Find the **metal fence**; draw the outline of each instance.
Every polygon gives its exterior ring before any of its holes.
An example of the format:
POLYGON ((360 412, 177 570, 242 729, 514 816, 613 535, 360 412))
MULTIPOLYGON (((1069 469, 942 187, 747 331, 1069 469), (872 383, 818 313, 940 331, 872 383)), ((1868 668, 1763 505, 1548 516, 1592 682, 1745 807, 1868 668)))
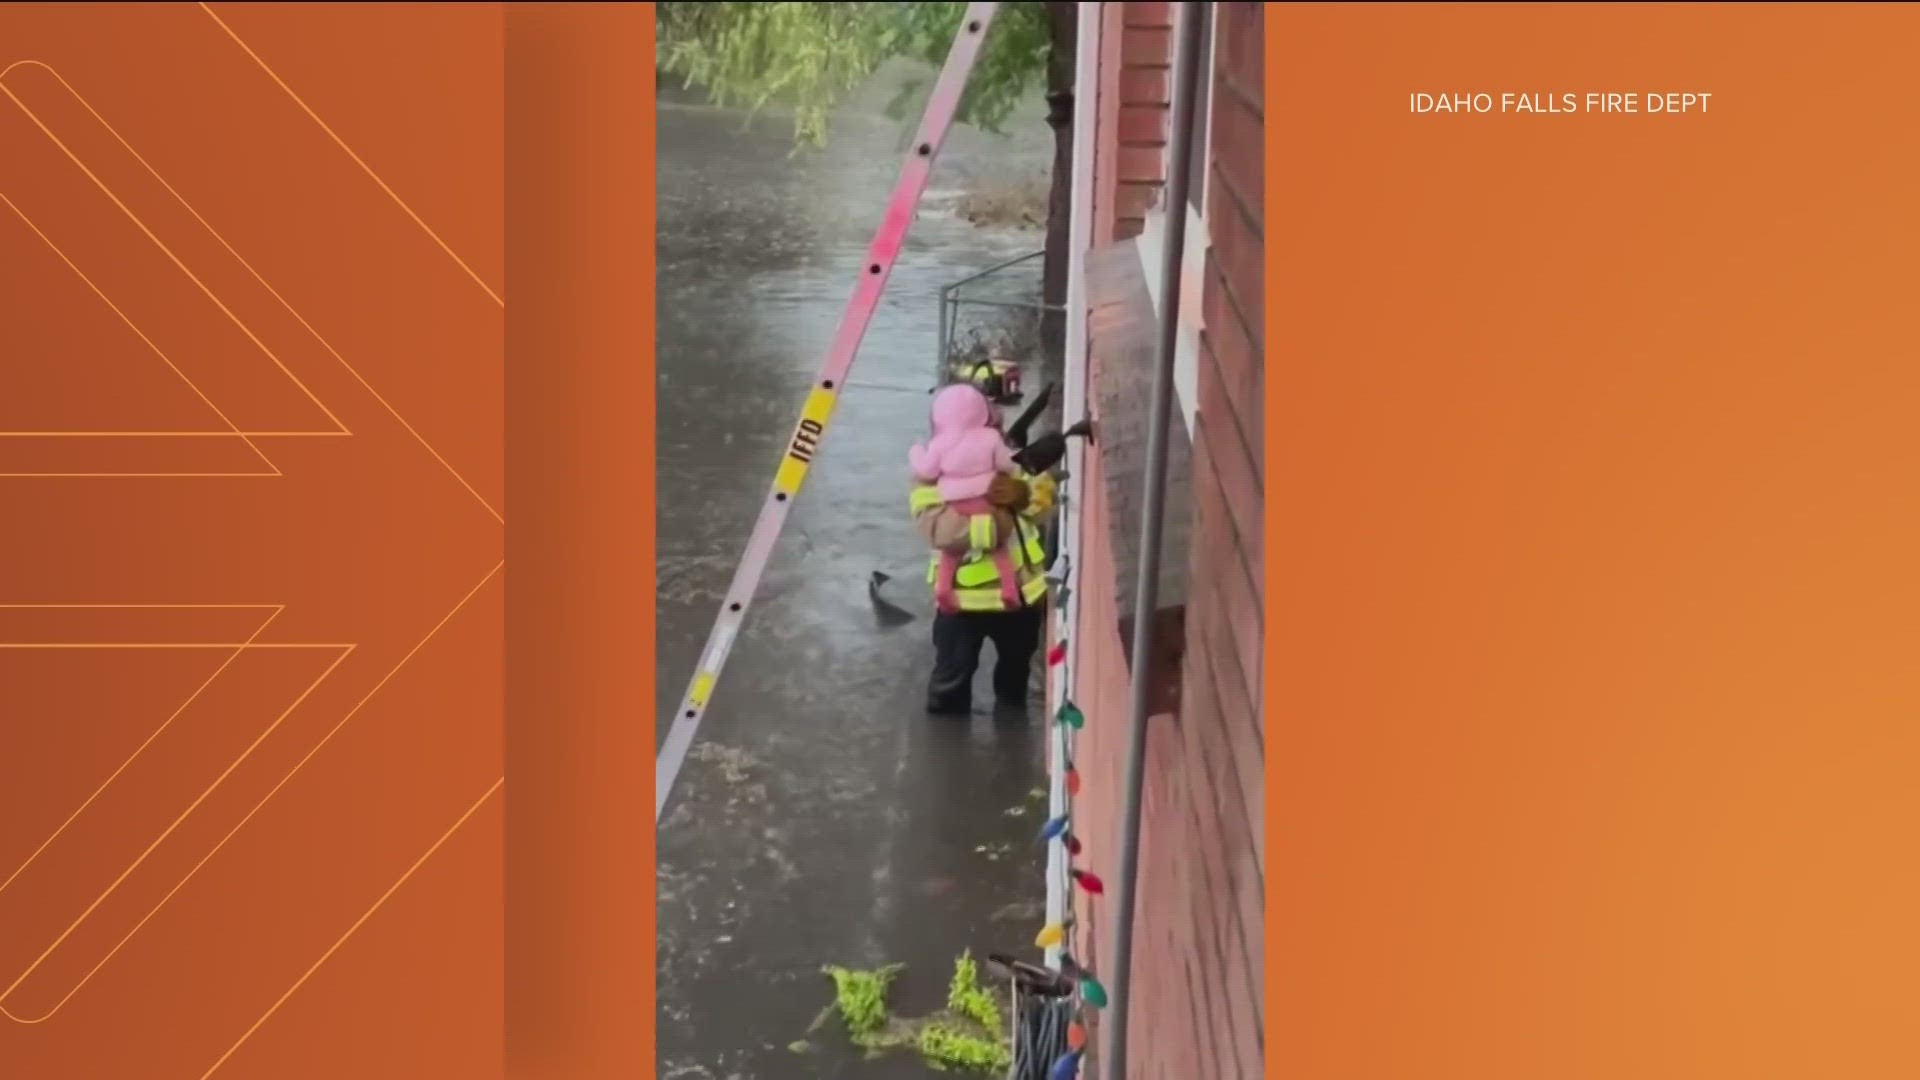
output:
POLYGON ((939 302, 939 333, 936 378, 942 378, 958 363, 975 363, 1001 355, 1035 368, 1042 354, 1042 325, 1047 313, 1064 311, 1063 307, 1040 302, 1043 251, 1035 251, 1004 261, 941 288, 939 302))

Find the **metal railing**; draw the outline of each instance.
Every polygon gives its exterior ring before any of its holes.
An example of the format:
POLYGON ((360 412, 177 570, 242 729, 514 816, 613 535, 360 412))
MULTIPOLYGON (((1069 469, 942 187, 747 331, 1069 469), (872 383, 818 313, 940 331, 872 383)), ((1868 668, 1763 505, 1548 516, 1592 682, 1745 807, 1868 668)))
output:
POLYGON ((944 373, 966 348, 961 337, 963 313, 969 308, 1031 312, 1035 317, 1034 333, 1037 341, 1040 321, 1049 312, 1064 312, 1064 305, 1046 304, 1039 300, 1040 282, 1036 266, 1031 285, 1018 288, 1027 298, 1019 298, 1015 289, 1002 284, 1016 271, 1043 258, 1045 251, 1034 251, 1003 261, 942 287, 939 297, 938 358, 937 373, 944 373))

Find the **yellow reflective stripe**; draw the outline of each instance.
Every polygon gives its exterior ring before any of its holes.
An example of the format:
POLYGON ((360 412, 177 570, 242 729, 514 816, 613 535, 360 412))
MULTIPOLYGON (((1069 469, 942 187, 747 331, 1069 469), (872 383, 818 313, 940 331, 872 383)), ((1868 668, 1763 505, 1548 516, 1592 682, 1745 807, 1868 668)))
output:
POLYGON ((1026 565, 1039 566, 1044 565, 1046 554, 1038 528, 1029 526, 1021 530, 1023 543, 1015 546, 1017 560, 1020 552, 1024 550, 1026 565))
POLYGON ((986 591, 978 590, 957 590, 955 596, 957 605, 961 611, 996 611, 1004 609, 1004 603, 997 590, 986 591))
POLYGON ((802 417, 790 440, 787 452, 776 472, 775 490, 790 496, 797 492, 818 450, 826 425, 834 406, 836 393, 823 387, 816 387, 809 395, 803 407, 802 417))
POLYGON ((916 516, 926 511, 944 505, 944 501, 940 495, 937 487, 929 485, 914 488, 910 495, 910 512, 916 516))
MULTIPOLYGON (((999 588, 990 588, 963 588, 955 590, 955 599, 960 610, 977 612, 1006 610, 999 588)), ((1029 576, 1020 589, 1026 604, 1037 604, 1047 596, 1048 584, 1043 576, 1029 576)))
POLYGON ((994 516, 990 514, 970 515, 968 522, 970 546, 979 551, 990 550, 996 546, 996 532, 994 516))
POLYGON ((1035 576, 1026 582, 1021 591, 1029 604, 1037 603, 1047 595, 1048 583, 1044 576, 1035 576))
POLYGON ((998 581, 999 576, 997 566, 988 559, 961 565, 956 575, 956 583, 964 587, 984 586, 998 581))
MULTIPOLYGON (((955 584, 962 588, 975 588, 996 584, 999 579, 998 569, 991 557, 984 557, 964 562, 956 569, 955 584)), ((930 562, 927 578, 930 585, 938 581, 940 557, 936 556, 930 562)), ((1017 573, 1023 577, 1035 571, 1040 564, 1039 559, 1024 567, 1016 557, 1017 573)))
POLYGON ((715 682, 715 674, 708 672, 701 672, 697 676, 688 696, 690 702, 696 707, 704 707, 710 695, 715 682))
POLYGON ((1039 530, 1031 524, 1016 522, 1016 543, 1009 545, 1016 566, 1029 566, 1038 567, 1044 565, 1046 554, 1039 530))
MULTIPOLYGON (((989 552, 973 556, 962 562, 955 572, 955 583, 962 587, 984 586, 998 581, 998 571, 993 554, 989 552)), ((1036 535, 1026 534, 1024 544, 1010 545, 1009 553, 1016 568, 1025 571, 1042 567, 1045 561, 1044 547, 1036 535)), ((941 556, 936 555, 930 558, 927 580, 930 584, 937 582, 941 556)))
MULTIPOLYGON (((963 588, 970 588, 988 585, 998 582, 998 570, 990 558, 976 561, 964 562, 956 569, 955 580, 956 585, 963 588)), ((931 561, 927 577, 930 585, 938 582, 940 558, 936 555, 931 561)))

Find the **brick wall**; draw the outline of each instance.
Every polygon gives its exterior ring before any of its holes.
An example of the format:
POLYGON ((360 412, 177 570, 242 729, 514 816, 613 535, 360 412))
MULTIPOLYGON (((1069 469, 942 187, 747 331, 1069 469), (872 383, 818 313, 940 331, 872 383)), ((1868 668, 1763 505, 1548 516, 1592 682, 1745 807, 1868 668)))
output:
POLYGON ((1171 3, 1119 3, 1110 6, 1119 10, 1117 105, 1112 141, 1115 147, 1116 193, 1113 239, 1124 240, 1141 234, 1147 209, 1154 204, 1165 178, 1165 157, 1170 115, 1172 7, 1171 3))
POLYGON ((1155 204, 1165 177, 1164 157, 1170 119, 1172 5, 1167 3, 1106 3, 1102 9, 1098 115, 1101 132, 1095 154, 1093 241, 1099 245, 1129 239, 1143 232, 1146 210, 1155 204))
MULTIPOLYGON (((1109 518, 1104 480, 1097 455, 1087 454, 1075 487, 1082 500, 1081 557, 1072 574, 1079 590, 1075 698, 1088 721, 1077 741, 1075 765, 1081 777, 1081 789, 1074 805, 1074 830, 1083 847, 1077 863, 1111 880, 1117 871, 1119 837, 1116 829, 1125 785, 1125 725, 1128 707, 1127 661, 1118 630, 1119 613, 1113 587, 1115 564, 1105 525, 1109 518)), ((1112 925, 1103 917, 1106 902, 1076 893, 1071 952, 1097 973, 1105 970, 1112 925)))
POLYGON ((1195 918, 1192 952, 1208 969, 1194 993, 1208 1003, 1202 1031, 1221 1056, 1211 1077, 1260 1077, 1264 1044, 1264 850, 1263 575, 1264 139, 1264 4, 1217 4, 1206 202, 1210 248, 1202 290, 1203 325, 1192 485, 1195 514, 1179 768, 1185 819, 1166 822, 1168 833, 1185 837, 1184 883, 1195 918))
MULTIPOLYGON (((1263 532, 1263 4, 1218 4, 1207 203, 1211 251, 1201 292, 1205 320, 1191 478, 1192 538, 1183 698, 1179 714, 1150 720, 1130 1016, 1129 1080, 1230 1080, 1263 1077, 1264 813, 1262 680, 1263 532)), ((1079 484, 1085 517, 1080 566, 1078 700, 1088 717, 1077 760, 1084 784, 1075 814, 1083 864, 1111 877, 1118 869, 1119 815, 1126 763, 1127 660, 1118 635, 1108 503, 1097 455, 1089 454, 1079 484)), ((1104 15, 1095 179, 1095 241, 1103 244, 1137 235, 1163 178, 1167 114, 1170 4, 1108 4, 1104 15)), ((1102 972, 1112 930, 1105 898, 1076 897, 1075 955, 1102 972)), ((1094 338, 1090 365, 1114 361, 1094 338)), ((1089 1076, 1115 1080, 1095 1060, 1089 1076)))

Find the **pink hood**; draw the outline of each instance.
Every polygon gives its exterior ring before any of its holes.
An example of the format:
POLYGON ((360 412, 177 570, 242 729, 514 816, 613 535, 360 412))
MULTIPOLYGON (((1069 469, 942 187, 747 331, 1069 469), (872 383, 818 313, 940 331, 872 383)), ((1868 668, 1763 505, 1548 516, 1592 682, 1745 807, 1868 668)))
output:
POLYGON ((982 392, 967 384, 955 384, 938 391, 932 403, 932 438, 910 449, 910 464, 917 480, 938 485, 943 498, 950 502, 984 498, 995 474, 1016 472, 1012 452, 993 423, 993 406, 982 392))

